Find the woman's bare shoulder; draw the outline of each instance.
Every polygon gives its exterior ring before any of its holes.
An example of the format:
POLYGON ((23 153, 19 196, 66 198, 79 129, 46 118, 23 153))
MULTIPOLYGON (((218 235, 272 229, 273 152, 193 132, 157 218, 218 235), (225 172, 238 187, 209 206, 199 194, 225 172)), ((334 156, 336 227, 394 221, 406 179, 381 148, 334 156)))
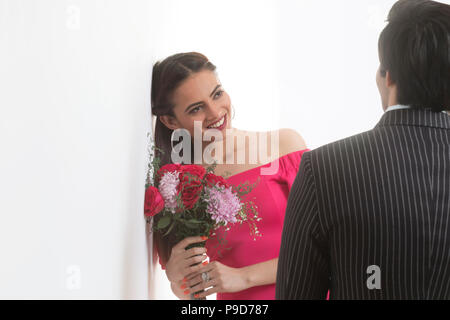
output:
POLYGON ((307 147, 304 139, 296 130, 288 128, 284 128, 279 130, 280 152, 281 156, 294 152, 306 149, 307 147))
MULTIPOLYGON (((271 147, 273 146, 278 147, 278 156, 280 157, 290 153, 306 149, 307 147, 305 142, 303 138, 296 130, 288 128, 283 128, 277 130, 262 132, 255 132, 256 134, 265 135, 267 136, 267 141, 269 153, 273 153, 271 147)), ((276 151, 275 148, 273 151, 276 151)))

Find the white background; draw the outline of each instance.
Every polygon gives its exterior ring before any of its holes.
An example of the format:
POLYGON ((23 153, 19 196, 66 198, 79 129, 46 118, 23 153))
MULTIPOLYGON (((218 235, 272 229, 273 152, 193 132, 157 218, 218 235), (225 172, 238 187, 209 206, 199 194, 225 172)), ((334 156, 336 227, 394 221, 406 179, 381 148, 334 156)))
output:
POLYGON ((1 142, 0 173, 0 298, 115 299, 146 299, 149 295, 149 271, 143 214, 147 134, 149 130, 150 76, 152 57, 152 3, 144 0, 124 1, 0 0, 0 138, 1 142))
POLYGON ((214 1, 208 0, 132 0, 0 0, 0 138, 1 142, 0 173, 0 298, 97 298, 118 299, 173 298, 163 272, 157 267, 156 277, 149 257, 152 253, 146 241, 143 205, 147 147, 147 133, 150 129, 150 92, 151 66, 157 60, 179 52, 197 51, 206 55, 217 67, 222 83, 230 95, 236 112, 235 127, 248 130, 267 130, 284 127, 295 129, 303 136, 310 149, 373 128, 383 113, 374 77, 378 67, 377 40, 393 0, 277 0, 214 1))

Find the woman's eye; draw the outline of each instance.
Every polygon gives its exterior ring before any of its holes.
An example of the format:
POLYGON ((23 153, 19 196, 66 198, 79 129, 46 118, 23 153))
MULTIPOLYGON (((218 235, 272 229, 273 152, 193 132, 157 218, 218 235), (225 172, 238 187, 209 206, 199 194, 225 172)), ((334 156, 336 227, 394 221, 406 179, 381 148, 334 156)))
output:
POLYGON ((196 107, 190 110, 192 111, 188 112, 191 114, 194 114, 198 112, 200 108, 200 106, 196 107))
POLYGON ((215 94, 216 97, 220 97, 224 91, 223 90, 216 92, 216 96, 215 94))

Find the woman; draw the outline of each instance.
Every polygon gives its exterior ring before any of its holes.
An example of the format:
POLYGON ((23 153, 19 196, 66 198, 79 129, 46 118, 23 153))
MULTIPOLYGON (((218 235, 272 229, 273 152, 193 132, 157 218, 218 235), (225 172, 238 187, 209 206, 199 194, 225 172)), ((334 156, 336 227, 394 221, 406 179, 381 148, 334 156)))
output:
MULTIPOLYGON (((171 248, 166 239, 155 234, 155 242, 162 266, 165 270, 173 291, 180 299, 190 299, 190 294, 207 289, 196 297, 202 298, 217 292, 217 299, 235 299, 239 300, 274 299, 279 247, 281 240, 284 213, 290 188, 296 176, 303 152, 307 151, 302 137, 293 130, 285 129, 267 133, 266 139, 270 156, 268 161, 251 164, 230 164, 224 159, 237 159, 237 155, 245 155, 245 159, 251 158, 251 153, 259 152, 255 144, 235 145, 231 148, 226 149, 227 132, 238 139, 256 134, 233 128, 231 100, 219 81, 215 67, 204 55, 194 52, 174 55, 154 65, 152 83, 152 114, 156 116, 155 145, 165 153, 159 155, 162 159, 162 165, 171 163, 172 133, 177 129, 186 129, 195 140, 194 130, 195 121, 200 125, 202 134, 213 128, 223 133, 222 137, 216 138, 212 144, 222 147, 225 152, 216 154, 224 164, 218 164, 215 171, 216 175, 231 174, 226 181, 234 186, 246 181, 253 183, 259 178, 261 179, 250 195, 258 207, 259 216, 263 219, 257 225, 262 236, 255 241, 250 237, 248 228, 241 226, 231 227, 226 236, 227 242, 223 255, 217 255, 217 239, 206 239, 206 248, 185 249, 189 244, 205 241, 202 237, 186 238, 171 248), (271 175, 260 175, 262 169, 277 168, 271 175), (279 138, 279 145, 271 145, 272 138, 279 138), (202 279, 202 273, 206 273, 209 279, 202 279), (211 262, 205 261, 207 252, 211 262)), ((202 142, 203 151, 212 142, 202 142)), ((206 167, 208 163, 201 163, 206 167)))

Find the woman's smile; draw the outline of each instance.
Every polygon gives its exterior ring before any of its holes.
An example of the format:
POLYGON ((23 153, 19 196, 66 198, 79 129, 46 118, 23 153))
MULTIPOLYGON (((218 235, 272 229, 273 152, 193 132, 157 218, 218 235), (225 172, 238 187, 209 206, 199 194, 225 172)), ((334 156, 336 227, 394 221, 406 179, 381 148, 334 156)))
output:
POLYGON ((221 130, 225 129, 227 124, 226 113, 222 118, 212 124, 207 127, 207 129, 215 129, 221 130))

